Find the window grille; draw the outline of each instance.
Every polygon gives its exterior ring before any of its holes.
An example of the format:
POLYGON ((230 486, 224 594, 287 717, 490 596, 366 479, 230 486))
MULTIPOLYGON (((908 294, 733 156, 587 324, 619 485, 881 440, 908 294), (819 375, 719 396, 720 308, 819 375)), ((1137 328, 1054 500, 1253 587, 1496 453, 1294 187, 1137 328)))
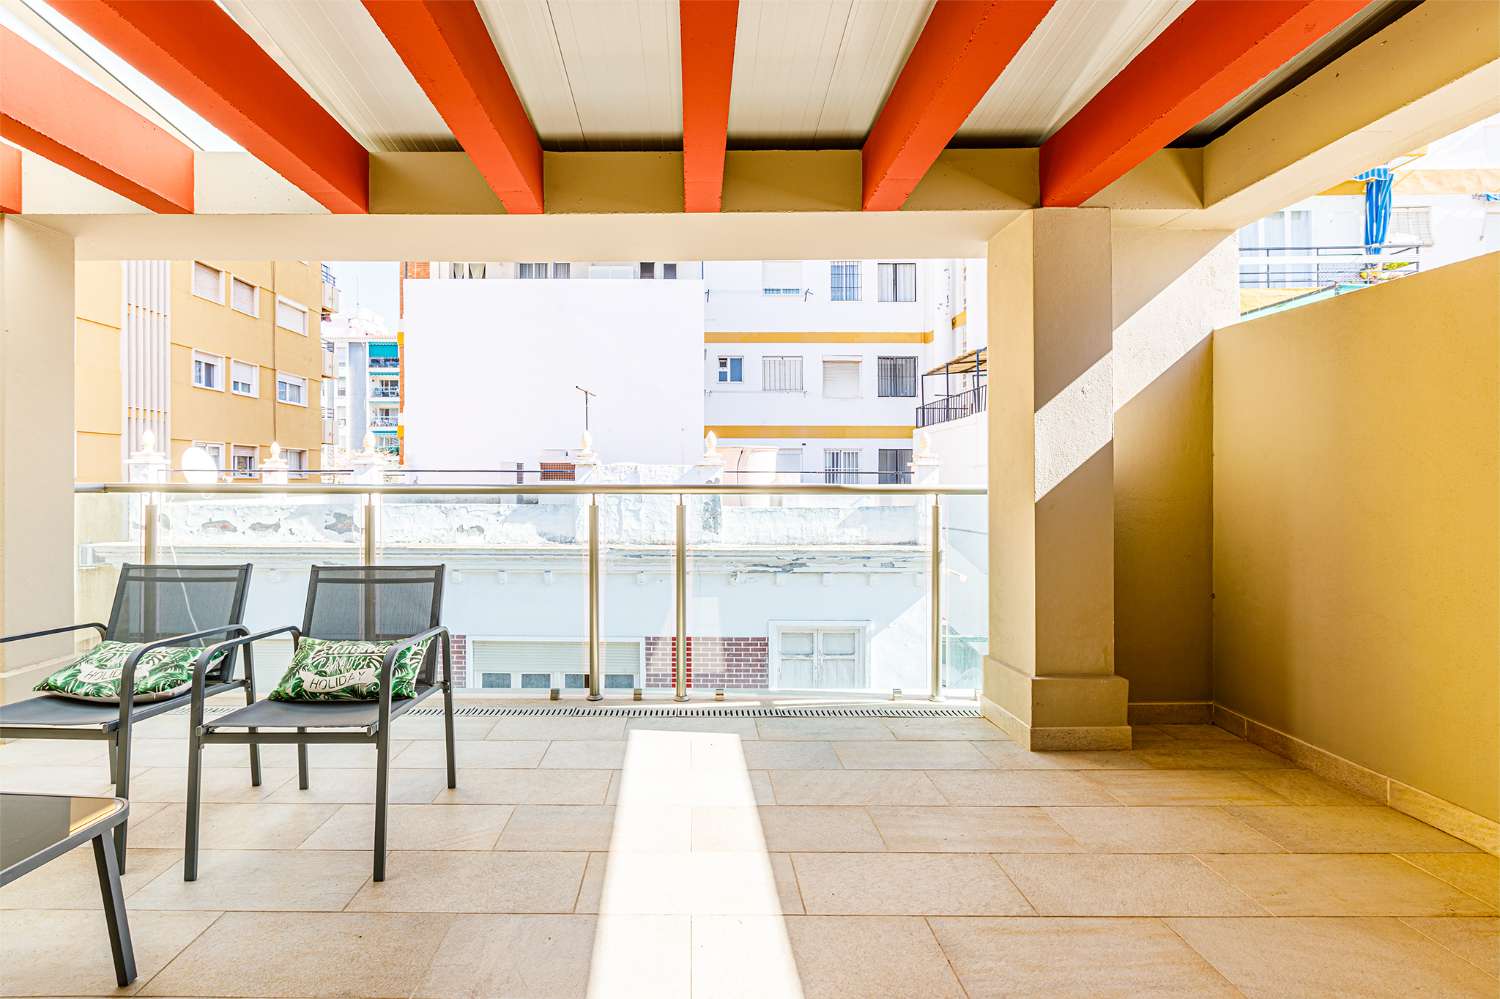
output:
POLYGON ((799 356, 768 356, 763 359, 763 391, 799 392, 804 390, 803 373, 803 358, 799 356))
POLYGON ((859 484, 859 451, 855 449, 827 449, 824 453, 825 484, 859 484))
POLYGON ((858 261, 833 261, 830 265, 830 299, 835 302, 856 301, 861 300, 861 289, 860 266, 858 261))
POLYGON ((917 393, 916 356, 883 356, 878 358, 878 397, 915 397, 917 393))

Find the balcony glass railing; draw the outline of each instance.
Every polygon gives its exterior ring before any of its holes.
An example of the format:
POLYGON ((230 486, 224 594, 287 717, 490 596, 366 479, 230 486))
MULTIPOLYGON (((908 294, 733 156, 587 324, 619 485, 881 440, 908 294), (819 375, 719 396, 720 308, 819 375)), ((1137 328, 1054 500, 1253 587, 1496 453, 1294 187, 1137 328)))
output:
MULTIPOLYGON (((840 485, 787 486, 544 484, 513 486, 233 485, 129 485, 78 486, 77 610, 84 620, 105 616, 120 565, 129 561, 193 564, 249 561, 255 564, 247 616, 253 630, 300 621, 309 566, 321 563, 446 564, 444 620, 454 634, 461 682, 470 692, 618 696, 702 696, 715 690, 973 696, 987 645, 987 499, 981 487, 840 485)), ((267 688, 289 660, 290 643, 273 641, 256 655, 267 688)))

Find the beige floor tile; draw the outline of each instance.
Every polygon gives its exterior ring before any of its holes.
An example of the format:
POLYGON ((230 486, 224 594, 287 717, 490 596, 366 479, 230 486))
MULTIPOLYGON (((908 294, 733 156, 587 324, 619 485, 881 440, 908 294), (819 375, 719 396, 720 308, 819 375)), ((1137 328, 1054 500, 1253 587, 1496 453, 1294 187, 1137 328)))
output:
MULTIPOLYGON (((187 767, 188 745, 185 737, 164 739, 133 738, 131 747, 132 767, 158 767, 183 768, 187 767)), ((202 748, 202 763, 205 768, 237 768, 248 775, 248 745, 214 744, 202 748)), ((260 746, 262 767, 294 768, 296 764, 295 746, 288 744, 269 744, 260 746)), ((368 751, 373 754, 373 746, 368 751)))
POLYGON ((1487 915, 1495 913, 1491 906, 1393 856, 1376 854, 1278 854, 1274 855, 1205 855, 1201 859, 1214 871, 1277 916, 1408 916, 1487 915))
POLYGON ((677 854, 591 854, 575 911, 583 913, 600 912, 607 915, 772 915, 801 913, 802 906, 790 857, 786 855, 748 852, 693 852, 677 854))
MULTIPOLYGON (((443 740, 445 736, 444 719, 440 716, 414 716, 407 714, 392 722, 391 733, 393 740, 443 740)), ((454 720, 455 739, 460 740, 485 739, 498 723, 494 717, 472 716, 457 716, 454 720)), ((547 738, 527 736, 501 736, 498 738, 547 738)))
POLYGON ((1384 803, 1342 789, 1309 771, 1298 769, 1261 769, 1244 771, 1244 776, 1266 787, 1288 802, 1298 805, 1356 805, 1379 806, 1384 803))
POLYGON ((825 741, 804 742, 767 740, 742 743, 745 767, 755 770, 823 770, 840 769, 842 765, 834 751, 833 744, 825 741))
MULTIPOLYGON (((457 789, 446 789, 440 781, 433 802, 438 803, 544 804, 604 804, 611 776, 608 770, 537 770, 481 770, 460 772, 457 789)), ((419 773, 442 774, 434 771, 415 771, 419 773)))
POLYGON ((746 851, 752 852, 879 851, 886 847, 865 809, 857 806, 771 806, 702 807, 692 809, 692 850, 713 852, 746 851))
POLYGON ((494 722, 487 738, 497 740, 528 741, 534 740, 553 741, 616 741, 625 739, 627 719, 606 717, 560 717, 539 716, 502 718, 494 722))
POLYGON ((781 916, 699 916, 691 918, 692 968, 691 993, 694 999, 761 999, 765 997, 802 995, 800 978, 785 921, 781 916))
MULTIPOLYGON (((462 769, 523 769, 538 767, 549 743, 542 741, 504 741, 462 740, 455 743, 456 766, 462 769)), ((393 757, 392 767, 413 768, 446 768, 446 744, 437 740, 421 740, 410 743, 406 749, 393 757)))
MULTIPOLYGON (((391 850, 487 850, 493 847, 514 806, 504 805, 461 805, 393 804, 388 807, 387 847, 391 850)), ((350 804, 337 807, 335 814, 308 836, 299 847, 304 850, 349 850, 373 846, 374 824, 374 805, 350 804)))
MULTIPOLYGON (((261 802, 252 804, 204 803, 200 812, 200 842, 203 849, 241 850, 268 850, 293 849, 333 815, 338 806, 330 804, 279 804, 261 802)), ((161 849, 181 848, 184 843, 186 820, 186 805, 171 804, 143 821, 131 823, 129 839, 140 846, 161 849)))
POLYGON ((983 718, 889 718, 880 720, 895 737, 902 740, 925 741, 1009 741, 1009 737, 995 725, 983 718))
POLYGON ((583 999, 589 986, 595 935, 595 919, 590 915, 454 915, 425 975, 413 994, 420 999, 487 999, 504 996, 538 997, 542 999, 583 999))
POLYGON ((550 744, 540 762, 540 767, 548 769, 584 769, 603 770, 620 769, 624 763, 627 741, 614 741, 579 740, 575 741, 557 741, 550 744))
MULTIPOLYGON (((296 776, 295 768, 262 768, 262 784, 258 787, 251 786, 248 767, 243 769, 221 768, 204 768, 202 772, 201 793, 203 802, 254 802, 264 800, 296 776)), ((188 770, 184 767, 157 767, 133 776, 130 785, 131 802, 183 802, 186 798, 188 770)))
POLYGON ((1048 807, 1046 812, 1086 850, 1098 853, 1199 853, 1212 852, 1237 853, 1281 852, 1279 845, 1220 808, 1199 806, 1135 806, 1082 808, 1048 807))
POLYGON ((103 910, 97 906, 92 911, 16 910, 0 912, 0 995, 101 996, 136 993, 219 916, 219 912, 141 912, 130 906, 128 919, 138 974, 137 982, 126 989, 117 989, 103 910))
POLYGON ((1262 916, 1267 912, 1191 856, 1165 854, 1081 855, 1000 855, 995 859, 1040 914, 1051 916, 1262 916))
POLYGON ((1137 752, 1138 756, 1154 768, 1171 770, 1194 769, 1207 769, 1218 770, 1283 769, 1293 766, 1286 759, 1249 743, 1232 739, 1226 742, 1193 742, 1180 740, 1146 747, 1137 752))
POLYGON ((130 910, 203 910, 220 909, 254 911, 289 910, 341 910, 370 877, 373 860, 370 850, 354 851, 251 850, 247 851, 205 850, 200 853, 197 882, 184 882, 181 860, 130 896, 130 910))
POLYGON ((1388 808, 1372 808, 1361 806, 1230 806, 1227 811, 1257 829, 1289 851, 1314 853, 1399 852, 1477 852, 1474 847, 1417 820, 1388 808))
POLYGON ((1009 741, 981 741, 973 742, 974 747, 987 758, 992 769, 1082 770, 1111 769, 1150 769, 1150 765, 1135 751, 1030 752, 1009 741))
MULTIPOLYGON (((376 746, 372 744, 315 744, 308 747, 309 766, 313 769, 375 769, 378 762, 376 746)), ((412 747, 413 743, 392 738, 389 748, 393 760, 412 747)), ((262 746, 262 752, 269 748, 294 750, 294 746, 262 746)))
POLYGON ((1155 919, 935 918, 928 921, 971 999, 1134 999, 1145 996, 1232 997, 1238 995, 1224 978, 1161 922, 1155 919))
POLYGON ((926 773, 913 771, 794 770, 770 771, 770 781, 775 797, 775 803, 783 805, 940 805, 948 803, 926 773))
POLYGON ((1161 733, 1174 741, 1196 743, 1245 743, 1241 738, 1217 726, 1209 724, 1165 724, 1154 727, 1161 733))
POLYGON ((649 803, 662 805, 701 806, 775 803, 768 772, 763 770, 746 771, 741 761, 732 767, 658 773, 644 767, 611 772, 608 792, 604 803, 618 804, 622 786, 629 785, 628 800, 632 803, 649 803))
MULTIPOLYGON (((0 765, 0 787, 7 791, 19 793, 23 792, 86 795, 114 795, 114 786, 109 780, 106 766, 45 766, 28 764, 24 765, 0 765)), ((132 776, 147 772, 148 768, 132 766, 132 776)))
POLYGON ((616 810, 614 806, 600 805, 518 805, 495 845, 497 850, 530 851, 605 851, 610 850, 616 810))
POLYGON ((1017 852, 1076 852, 1080 847, 1042 809, 1027 807, 903 807, 873 806, 868 810, 889 850, 905 852, 979 852, 994 853, 1017 852))
POLYGON ((792 857, 804 906, 809 914, 840 915, 1033 915, 1033 909, 988 854, 917 854, 798 853, 792 857))
POLYGON ((716 717, 632 718, 627 725, 627 733, 640 731, 655 732, 683 732, 731 735, 745 741, 759 739, 755 719, 716 717))
POLYGON ((1500 978, 1500 917, 1425 917, 1421 918, 1404 918, 1403 922, 1493 977, 1500 978))
POLYGON ((1402 859, 1500 910, 1500 858, 1484 853, 1463 854, 1441 853, 1401 853, 1402 859))
MULTIPOLYGON (((86 843, 0 889, 0 909, 100 909, 102 901, 93 851, 86 843)), ((126 897, 155 878, 181 857, 181 850, 144 849, 131 842, 122 884, 126 897)))
POLYGON ((451 918, 432 914, 228 912, 177 956, 163 972, 150 981, 143 994, 154 996, 250 996, 279 997, 406 996, 420 983, 451 918))
POLYGON ((495 852, 392 852, 387 869, 387 880, 381 883, 367 882, 349 904, 347 911, 513 913, 565 913, 573 911, 587 858, 586 853, 495 852))
POLYGON ((64 766, 97 767, 103 770, 107 777, 107 755, 106 742, 101 739, 10 739, 0 747, 0 766, 64 766))
POLYGON ((1258 783, 1239 771, 1192 770, 1170 771, 1141 770, 1137 771, 1090 771, 1086 778, 1108 792, 1123 805, 1158 805, 1288 804, 1287 800, 1281 797, 1264 784, 1258 783))
MULTIPOLYGON (((853 741, 834 744, 834 749, 843 767, 849 769, 888 770, 990 769, 993 765, 990 759, 973 744, 962 741, 894 741, 853 741)), ((984 747, 990 743, 978 743, 984 747)))
MULTIPOLYGON (((300 789, 295 775, 268 796, 267 801, 278 803, 316 803, 349 804, 373 803, 375 796, 375 771, 366 769, 316 769, 309 772, 309 789, 300 789)), ((442 769, 399 769, 393 767, 389 774, 388 801, 392 803, 421 804, 429 802, 446 788, 446 775, 442 769)), ((459 774, 460 785, 483 775, 487 771, 467 771, 459 774)))
POLYGON ((1496 981, 1398 920, 1375 918, 1283 918, 1279 919, 1169 919, 1168 924, 1250 999, 1322 999, 1333 996, 1372 999, 1418 995, 1465 997, 1494 997, 1496 981))
POLYGON ((597 920, 593 950, 589 964, 588 996, 605 999, 687 999, 692 993, 692 920, 684 915, 613 916, 601 915, 597 920))
POLYGON ((907 999, 958 999, 964 994, 925 920, 915 917, 802 916, 785 919, 804 999, 868 999, 879 995, 907 999))
POLYGON ((882 740, 895 738, 880 718, 775 718, 758 720, 755 724, 761 740, 816 741, 859 740, 882 740))
POLYGON ((1065 771, 993 770, 989 771, 933 771, 928 774, 948 804, 981 806, 1112 805, 1118 803, 1106 790, 1084 778, 1080 772, 1065 771))

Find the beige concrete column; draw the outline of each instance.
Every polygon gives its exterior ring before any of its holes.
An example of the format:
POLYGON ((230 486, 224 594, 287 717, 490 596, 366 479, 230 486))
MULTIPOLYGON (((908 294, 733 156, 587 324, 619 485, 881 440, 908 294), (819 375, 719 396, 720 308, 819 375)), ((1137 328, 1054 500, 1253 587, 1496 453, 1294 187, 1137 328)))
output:
POLYGON ((990 485, 990 653, 985 666, 983 711, 1022 745, 1032 749, 1128 748, 1127 682, 1114 674, 1113 310, 1110 212, 1105 209, 1044 209, 1026 213, 990 240, 988 262, 990 485))
MULTIPOLYGON (((74 620, 74 501, 74 245, 71 237, 14 217, 0 217, 0 635, 69 624, 74 620)), ((0 701, 8 702, 26 695, 40 672, 27 667, 65 653, 73 646, 67 637, 0 648, 0 701)))

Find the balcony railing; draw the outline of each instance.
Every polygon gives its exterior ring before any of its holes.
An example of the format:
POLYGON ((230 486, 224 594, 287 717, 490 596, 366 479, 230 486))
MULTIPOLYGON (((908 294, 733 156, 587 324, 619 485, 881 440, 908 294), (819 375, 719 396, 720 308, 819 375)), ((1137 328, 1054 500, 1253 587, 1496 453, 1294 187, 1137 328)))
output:
POLYGON ((982 384, 917 407, 915 423, 918 429, 970 416, 985 411, 986 403, 987 385, 982 384))
POLYGON ((1240 288, 1315 288, 1344 283, 1371 284, 1420 272, 1421 243, 1384 245, 1378 254, 1368 252, 1364 245, 1329 245, 1305 247, 1240 247, 1240 288))
MULTIPOLYGON (((104 612, 120 566, 127 562, 255 564, 248 624, 255 630, 298 621, 311 564, 446 564, 444 621, 460 640, 462 683, 478 691, 538 693, 538 689, 687 697, 691 690, 859 692, 922 697, 974 691, 987 645, 987 517, 983 487, 884 485, 603 484, 551 482, 519 485, 110 484, 78 486, 78 611, 86 617, 104 612)), ((289 658, 290 646, 256 651, 270 683, 289 658)))

